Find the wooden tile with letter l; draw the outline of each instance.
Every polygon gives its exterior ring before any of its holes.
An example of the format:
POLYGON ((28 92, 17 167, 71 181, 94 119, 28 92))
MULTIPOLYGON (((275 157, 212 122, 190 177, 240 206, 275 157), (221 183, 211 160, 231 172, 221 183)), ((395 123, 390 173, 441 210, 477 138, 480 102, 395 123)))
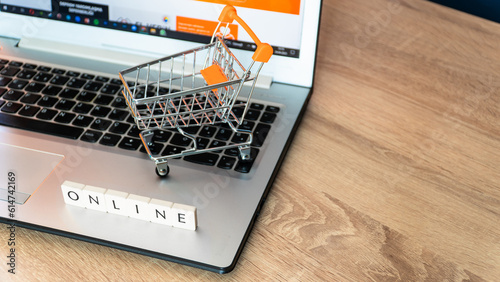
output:
POLYGON ((196 207, 182 204, 174 203, 171 210, 172 225, 175 227, 180 228, 191 230, 196 230, 197 226, 197 212, 196 207))
POLYGON ((151 211, 149 214, 149 221, 156 223, 172 226, 172 219, 170 215, 171 211, 171 208, 173 204, 173 202, 156 199, 151 199, 149 203, 149 204, 151 211))
POLYGON ((99 211, 106 212, 105 194, 107 189, 99 187, 88 185, 87 184, 83 190, 83 193, 85 205, 86 208, 99 211))
POLYGON ((108 213, 116 214, 119 215, 128 216, 128 202, 127 197, 129 194, 125 192, 108 189, 105 194, 106 209, 108 213))
POLYGON ((127 198, 128 206, 127 210, 128 212, 127 214, 129 217, 144 220, 149 222, 150 218, 151 209, 149 205, 150 198, 133 194, 129 194, 127 198))
POLYGON ((70 181, 64 181, 61 185, 62 194, 63 194, 64 201, 66 204, 81 207, 85 207, 85 200, 83 197, 83 190, 85 186, 84 184, 74 182, 70 181))

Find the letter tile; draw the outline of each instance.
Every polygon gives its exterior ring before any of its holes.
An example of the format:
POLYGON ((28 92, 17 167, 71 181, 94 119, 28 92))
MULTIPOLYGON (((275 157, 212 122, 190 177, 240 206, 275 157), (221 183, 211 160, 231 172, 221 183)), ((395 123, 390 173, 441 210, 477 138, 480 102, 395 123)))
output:
POLYGON ((83 190, 83 193, 85 205, 85 207, 89 209, 101 211, 106 212, 106 208, 105 197, 106 189, 104 188, 88 185, 87 184, 83 190))
POLYGON ((85 207, 85 204, 83 196, 83 190, 85 186, 84 184, 74 182, 70 181, 64 181, 61 185, 62 192, 64 200, 66 204, 71 205, 82 207, 85 207))
POLYGON ((144 220, 149 222, 150 218, 149 214, 151 213, 149 204, 150 198, 133 194, 129 194, 127 198, 128 206, 128 216, 134 218, 144 220))
POLYGON ((196 207, 182 204, 174 203, 171 210, 172 225, 175 227, 182 228, 195 231, 197 227, 197 212, 196 207))
POLYGON ((106 204, 106 209, 108 213, 116 214, 121 215, 128 216, 128 203, 127 199, 128 193, 114 190, 110 189, 108 189, 104 195, 106 204))
POLYGON ((173 204, 172 202, 156 199, 151 199, 149 203, 150 209, 151 209, 151 213, 147 214, 149 215, 149 221, 156 223, 172 226, 172 222, 170 214, 171 212, 171 208, 173 204))

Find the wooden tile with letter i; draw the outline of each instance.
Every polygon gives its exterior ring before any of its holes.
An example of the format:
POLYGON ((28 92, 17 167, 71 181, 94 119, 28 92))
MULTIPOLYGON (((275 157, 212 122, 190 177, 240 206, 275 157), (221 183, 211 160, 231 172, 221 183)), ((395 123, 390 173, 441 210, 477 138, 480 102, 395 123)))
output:
POLYGON ((197 212, 196 207, 182 204, 174 203, 171 210, 172 226, 176 227, 195 231, 197 227, 197 212))
POLYGON ((106 209, 108 213, 116 214, 126 216, 128 216, 128 204, 127 197, 129 194, 125 192, 108 189, 105 194, 106 209))
POLYGON ((61 185, 62 194, 63 194, 64 201, 66 204, 81 207, 85 207, 85 203, 83 197, 82 199, 83 194, 83 190, 85 186, 84 184, 74 182, 70 181, 64 181, 61 185))
POLYGON ((156 199, 151 199, 149 203, 150 209, 151 207, 151 211, 149 214, 149 221, 156 223, 172 226, 172 220, 170 216, 171 210, 171 208, 173 204, 172 202, 156 199))
POLYGON ((151 209, 149 205, 150 198, 133 194, 129 194, 127 198, 128 206, 128 216, 134 218, 144 220, 149 222, 150 218, 151 209))
POLYGON ((83 196, 85 197, 84 201, 85 203, 85 207, 89 209, 101 211, 106 212, 106 208, 105 197, 106 189, 104 188, 88 185, 87 184, 83 190, 83 196))

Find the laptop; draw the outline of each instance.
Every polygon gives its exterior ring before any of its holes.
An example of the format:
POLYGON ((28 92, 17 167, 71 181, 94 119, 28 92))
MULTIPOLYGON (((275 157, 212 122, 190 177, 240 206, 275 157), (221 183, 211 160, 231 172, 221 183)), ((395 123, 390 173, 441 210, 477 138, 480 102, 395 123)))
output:
MULTIPOLYGON (((134 1, 0 0, 0 218, 1 222, 55 234, 221 273, 233 270, 287 152, 312 92, 321 3, 317 0, 272 1, 267 3, 253 1, 173 1, 145 0, 139 5, 134 1), (259 38, 273 47, 273 56, 263 67, 256 82, 242 126, 254 132, 250 159, 242 159, 234 149, 228 149, 168 159, 169 174, 165 177, 156 176, 155 166, 141 142, 140 133, 123 93, 124 82, 119 79, 120 72, 153 60, 209 44, 211 33, 224 6, 230 2, 259 38), (160 223, 151 220, 75 205, 70 201, 95 192, 107 199, 111 194, 128 202, 163 205, 171 211, 176 207, 191 217, 179 212, 174 217, 178 224, 189 220, 192 228, 160 223)), ((204 145, 230 144, 239 138, 224 122, 184 128, 204 145)), ((231 36, 226 45, 242 65, 249 64, 256 46, 243 27, 235 22, 229 26, 231 36)), ((191 141, 177 131, 167 128, 153 137, 155 153, 169 155, 186 149, 191 141)), ((244 100, 250 86, 245 84, 238 98, 244 100)))

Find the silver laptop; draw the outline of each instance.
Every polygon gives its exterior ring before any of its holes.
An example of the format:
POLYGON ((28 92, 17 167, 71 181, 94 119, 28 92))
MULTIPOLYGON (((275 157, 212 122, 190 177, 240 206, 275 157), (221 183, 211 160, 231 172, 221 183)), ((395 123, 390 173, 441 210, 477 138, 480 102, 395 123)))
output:
MULTIPOLYGON (((173 1, 145 0, 139 4, 134 1, 0 0, 0 209, 0 221, 20 226, 129 251, 221 273, 229 272, 234 268, 299 124, 312 90, 321 4, 318 0, 271 1, 267 4, 233 1, 239 16, 246 21, 261 41, 272 45, 275 53, 261 71, 245 116, 245 129, 254 131, 250 160, 244 160, 231 148, 167 160, 170 173, 165 177, 156 176, 154 163, 147 154, 122 91, 123 87, 118 74, 122 71, 149 61, 208 44, 211 32, 224 5, 212 3, 225 1, 173 1), (110 191, 117 197, 125 195, 123 199, 160 205, 170 203, 195 214, 195 225, 192 229, 70 204, 80 194, 67 192, 74 188, 82 193, 90 191, 104 195, 110 191)), ((230 144, 242 136, 235 136, 230 128, 221 123, 187 128, 190 134, 205 145, 230 144)), ((153 138, 155 153, 169 155, 186 149, 190 140, 175 130, 165 129, 153 138)), ((242 27, 236 24, 230 26, 232 38, 227 44, 243 66, 250 62, 255 45, 242 27)), ((175 219, 182 223, 188 219, 178 214, 175 219)), ((244 100, 246 91, 239 98, 244 100)))

